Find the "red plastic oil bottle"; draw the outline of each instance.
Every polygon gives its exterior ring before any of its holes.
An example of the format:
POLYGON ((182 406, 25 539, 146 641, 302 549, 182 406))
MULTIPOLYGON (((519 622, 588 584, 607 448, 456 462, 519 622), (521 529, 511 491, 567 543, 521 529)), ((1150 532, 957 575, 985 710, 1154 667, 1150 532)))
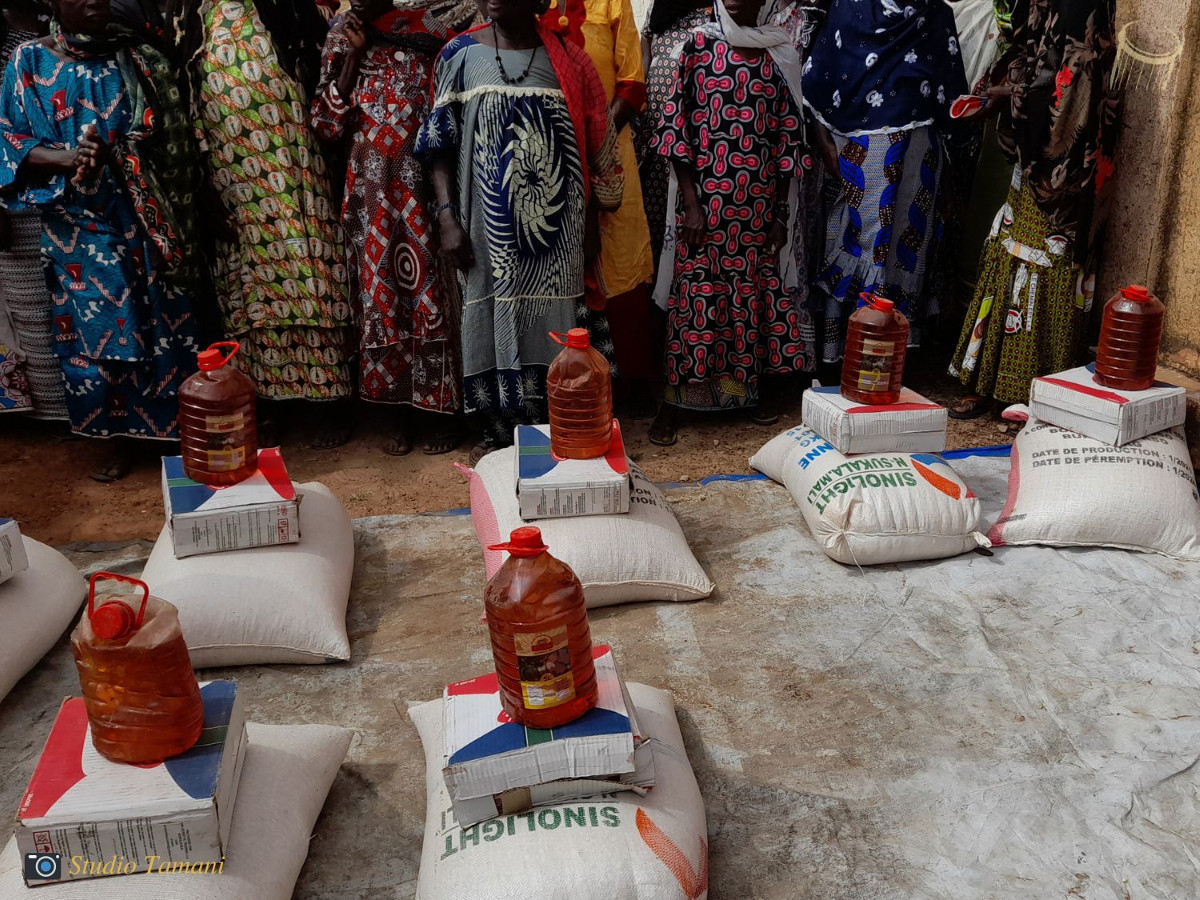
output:
POLYGON ((860 306, 849 319, 842 371, 841 394, 848 399, 864 404, 879 405, 896 403, 900 397, 909 331, 909 324, 905 316, 895 309, 892 300, 865 293, 861 297, 860 306))
POLYGON ((257 448, 256 391, 250 377, 228 364, 241 346, 236 342, 218 342, 198 354, 199 371, 184 382, 179 391, 179 414, 184 472, 193 480, 214 487, 236 484, 253 474, 257 468, 257 448))
POLYGON ((181 631, 176 607, 150 595, 146 584, 136 579, 104 572, 92 576, 86 612, 70 636, 95 747, 100 754, 113 761, 136 764, 156 763, 189 750, 199 738, 203 725, 203 706, 200 691, 181 631), (143 593, 137 611, 127 601, 130 595, 96 595, 96 584, 103 578, 132 584, 143 593))
POLYGON ((551 334, 552 338, 564 347, 548 368, 547 381, 551 452, 560 458, 589 459, 604 456, 611 444, 613 415, 612 402, 611 369, 604 357, 592 347, 587 329, 574 328, 565 335, 551 334))
POLYGON ((1165 316, 1165 307, 1145 286, 1133 285, 1119 290, 1104 306, 1094 380, 1101 385, 1122 390, 1136 391, 1148 389, 1154 382, 1159 348, 1165 316))
POLYGON ((509 557, 488 583, 485 593, 485 605, 503 709, 512 720, 529 728, 549 729, 566 724, 587 712, 598 700, 589 623, 582 586, 570 567, 550 554, 537 527, 522 527, 511 532, 510 542, 489 548, 509 552, 509 557))

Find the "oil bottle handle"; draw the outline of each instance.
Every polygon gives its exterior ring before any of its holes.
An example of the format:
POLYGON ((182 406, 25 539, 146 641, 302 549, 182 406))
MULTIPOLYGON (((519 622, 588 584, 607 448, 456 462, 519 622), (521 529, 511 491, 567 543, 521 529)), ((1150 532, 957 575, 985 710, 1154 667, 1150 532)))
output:
POLYGON ((135 627, 140 628, 143 622, 146 609, 148 603, 149 591, 148 585, 144 581, 128 576, 102 571, 94 574, 89 581, 88 610, 89 619, 93 616, 95 606, 94 602, 97 582, 103 579, 118 581, 140 588, 142 592, 142 600, 137 616, 135 627))
POLYGON ((222 366, 228 363, 240 350, 240 342, 236 341, 222 341, 209 344, 209 349, 222 348, 220 349, 231 348, 224 357, 221 364, 222 366))
POLYGON ((564 333, 548 332, 549 337, 556 343, 564 347, 568 346, 567 335, 564 333))

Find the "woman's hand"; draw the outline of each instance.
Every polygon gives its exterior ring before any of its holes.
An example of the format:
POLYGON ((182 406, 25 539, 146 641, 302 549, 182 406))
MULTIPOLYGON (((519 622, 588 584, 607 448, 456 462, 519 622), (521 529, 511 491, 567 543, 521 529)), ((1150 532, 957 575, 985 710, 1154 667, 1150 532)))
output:
POLYGON ((840 156, 835 142, 828 128, 820 122, 815 122, 813 130, 815 134, 818 153, 824 167, 829 177, 840 178, 840 167, 839 160, 840 156))
POLYGON ((368 40, 367 31, 360 17, 354 11, 346 12, 343 22, 343 33, 347 41, 348 49, 343 61, 336 85, 338 93, 344 101, 349 99, 356 85, 359 71, 368 49, 368 40))
POLYGON ((475 266, 475 259, 469 236, 458 220, 453 210, 443 210, 439 217, 439 253, 444 262, 455 269, 466 272, 475 266))
POLYGON ((699 245, 704 239, 707 232, 707 220, 699 204, 695 202, 685 202, 682 219, 678 231, 678 240, 689 245, 699 245))
POLYGON ((785 222, 777 218, 771 226, 768 232, 765 247, 768 254, 774 255, 780 252, 787 240, 787 226, 785 222))
POLYGON ((112 158, 112 147, 100 137, 95 124, 89 124, 86 129, 82 138, 74 151, 74 159, 75 173, 72 181, 76 184, 94 181, 112 158))

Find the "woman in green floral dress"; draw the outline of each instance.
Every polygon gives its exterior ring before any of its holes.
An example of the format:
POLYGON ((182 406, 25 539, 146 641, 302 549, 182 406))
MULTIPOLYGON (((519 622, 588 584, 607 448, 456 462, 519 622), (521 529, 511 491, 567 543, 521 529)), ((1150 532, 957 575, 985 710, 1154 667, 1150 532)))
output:
POLYGON ((315 446, 326 448, 343 444, 349 437, 349 403, 354 391, 349 356, 354 344, 341 232, 327 168, 319 145, 309 125, 308 105, 318 72, 326 24, 311 0, 191 0, 180 18, 179 50, 190 63, 193 104, 199 132, 205 145, 211 182, 232 214, 232 233, 217 242, 214 263, 218 298, 226 337, 242 342, 237 361, 255 382, 260 399, 274 401, 321 401, 332 404, 321 412, 325 431, 315 446))

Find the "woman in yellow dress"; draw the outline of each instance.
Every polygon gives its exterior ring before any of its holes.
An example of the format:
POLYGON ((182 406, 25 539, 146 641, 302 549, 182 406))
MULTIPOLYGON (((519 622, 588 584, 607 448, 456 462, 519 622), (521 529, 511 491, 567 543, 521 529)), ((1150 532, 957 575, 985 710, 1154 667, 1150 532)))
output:
POLYGON ((652 417, 654 410, 649 384, 655 373, 650 288, 655 268, 630 124, 645 105, 646 90, 641 40, 630 0, 554 0, 542 21, 584 49, 592 61, 605 88, 611 114, 618 133, 618 147, 625 178, 624 198, 618 210, 599 213, 600 269, 603 284, 597 285, 607 299, 605 309, 611 331, 619 386, 623 382, 633 418, 652 417))

